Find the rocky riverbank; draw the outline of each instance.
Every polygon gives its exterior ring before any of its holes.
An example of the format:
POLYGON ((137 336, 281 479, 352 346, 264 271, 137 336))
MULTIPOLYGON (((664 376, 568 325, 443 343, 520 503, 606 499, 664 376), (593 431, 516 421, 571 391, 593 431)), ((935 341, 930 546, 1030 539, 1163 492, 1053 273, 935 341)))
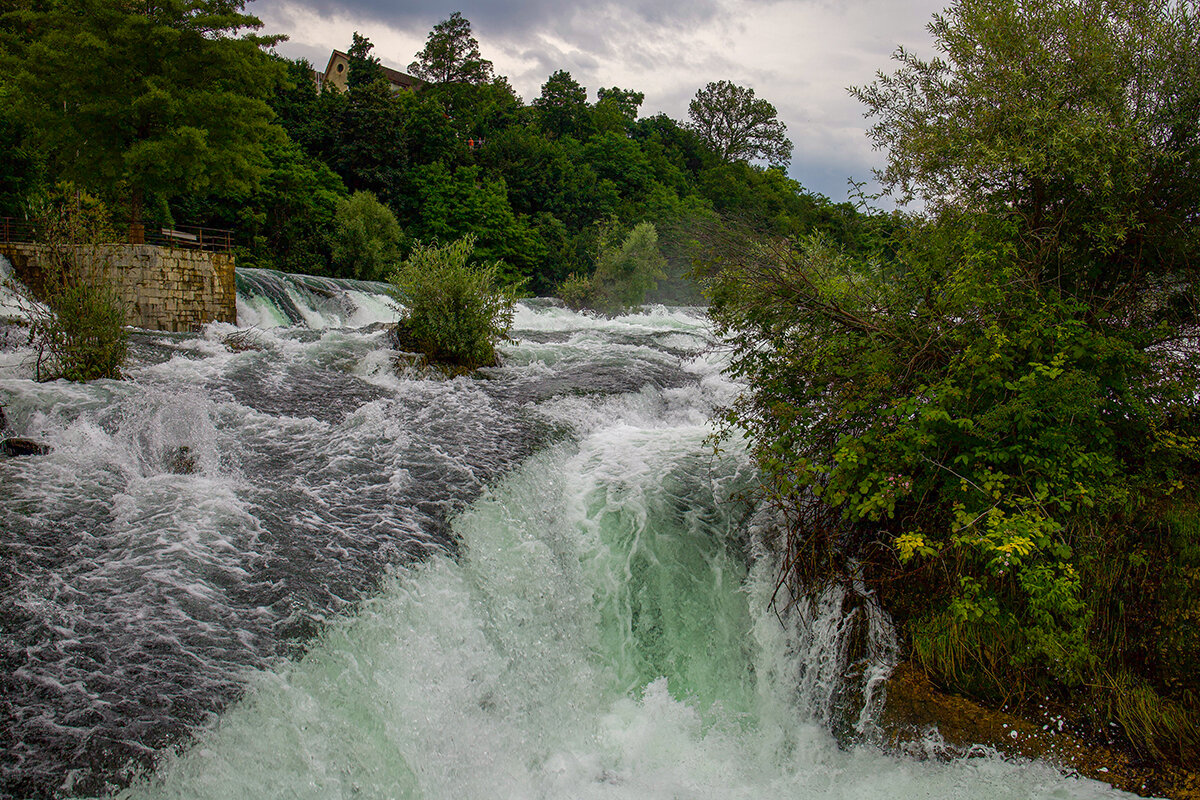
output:
POLYGON ((1009 759, 1038 759, 1058 766, 1065 774, 1078 774, 1142 796, 1171 798, 1175 800, 1200 800, 1200 772, 1150 762, 1106 743, 1095 743, 1071 732, 1064 715, 1048 707, 1035 713, 1019 715, 986 707, 961 697, 939 692, 919 668, 907 662, 898 666, 888 686, 888 697, 882 721, 887 746, 918 757, 941 758, 994 751, 1009 759))

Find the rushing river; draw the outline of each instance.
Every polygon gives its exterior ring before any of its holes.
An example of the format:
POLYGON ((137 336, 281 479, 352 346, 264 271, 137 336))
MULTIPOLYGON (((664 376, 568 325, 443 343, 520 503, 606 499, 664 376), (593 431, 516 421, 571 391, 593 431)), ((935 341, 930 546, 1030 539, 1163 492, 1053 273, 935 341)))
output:
POLYGON ((215 324, 194 335, 135 332, 127 381, 36 384, 29 379, 29 352, 18 335, 0 339, 0 396, 15 431, 53 446, 49 456, 0 459, 0 797, 98 796, 216 798, 999 798, 1116 796, 1106 785, 1063 777, 1047 766, 988 757, 921 761, 886 754, 870 743, 871 714, 895 647, 885 618, 857 603, 858 662, 850 665, 842 588, 779 614, 769 606, 775 569, 756 547, 762 522, 747 502, 754 470, 736 442, 715 453, 708 419, 738 391, 723 375, 700 311, 658 308, 611 320, 579 315, 539 300, 520 304, 502 365, 474 378, 428 381, 397 362, 382 325, 394 317, 380 286, 244 270, 239 275, 239 328, 215 324))

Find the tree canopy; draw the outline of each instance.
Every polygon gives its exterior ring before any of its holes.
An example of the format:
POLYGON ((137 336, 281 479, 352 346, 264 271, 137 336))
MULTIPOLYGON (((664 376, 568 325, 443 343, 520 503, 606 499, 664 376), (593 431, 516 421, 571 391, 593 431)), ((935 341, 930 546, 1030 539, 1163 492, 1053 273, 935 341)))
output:
POLYGON ((1200 202, 1200 30, 1195 3, 1108 1, 1082 4, 1032 0, 1023 3, 993 2, 957 3, 934 18, 930 28, 943 56, 927 62, 902 49, 896 54, 900 69, 854 91, 877 121, 870 133, 877 146, 888 151, 887 166, 878 173, 883 186, 901 201, 919 200, 933 211, 959 207, 998 214, 1019 226, 1023 257, 1076 296, 1134 286, 1172 272, 1200 272, 1200 247, 1194 218, 1200 202))
POLYGON ((471 23, 459 12, 453 12, 449 18, 437 23, 429 35, 424 49, 416 55, 417 59, 409 65, 409 72, 425 81, 442 84, 450 83, 485 84, 493 79, 493 63, 482 58, 478 43, 471 32, 471 23))
POLYGON ((725 161, 764 159, 772 165, 785 166, 790 162, 793 144, 786 136, 786 126, 778 119, 775 107, 768 101, 756 98, 754 90, 724 80, 710 83, 698 91, 689 105, 689 115, 693 131, 725 161))
POLYGON ((86 185, 128 186, 131 224, 138 226, 145 197, 169 198, 189 191, 250 190, 265 172, 264 146, 281 135, 267 102, 282 78, 283 69, 262 51, 277 39, 246 33, 261 28, 258 18, 242 13, 242 0, 182 0, 138 6, 101 0, 54 2, 5 13, 4 26, 25 31, 4 61, 13 72, 14 97, 24 118, 37 132, 55 175, 86 185))

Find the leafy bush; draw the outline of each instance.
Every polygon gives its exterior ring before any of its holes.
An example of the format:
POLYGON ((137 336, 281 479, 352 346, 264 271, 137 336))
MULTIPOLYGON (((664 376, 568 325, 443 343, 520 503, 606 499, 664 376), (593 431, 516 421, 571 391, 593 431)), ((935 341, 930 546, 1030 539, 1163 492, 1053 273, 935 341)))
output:
POLYGON ((37 298, 23 297, 30 322, 30 342, 37 350, 35 373, 38 380, 64 379, 79 381, 120 377, 120 369, 128 350, 128 334, 125 327, 125 307, 110 280, 105 245, 114 239, 107 208, 96 198, 67 184, 59 184, 37 210, 37 228, 40 247, 40 273, 32 283, 37 298))
POLYGON ((332 239, 332 260, 334 274, 363 280, 383 280, 399 259, 403 234, 394 214, 370 192, 356 191, 347 199, 339 201, 334 220, 335 229, 332 239))
POLYGON ((419 244, 391 276, 391 295, 402 307, 402 317, 394 330, 401 344, 424 354, 431 362, 451 367, 458 372, 497 364, 496 345, 507 336, 512 323, 517 286, 501 286, 499 278, 504 269, 499 262, 470 265, 475 240, 472 235, 448 244, 419 244))
POLYGON ((555 294, 568 307, 577 311, 595 307, 597 302, 597 294, 594 282, 591 278, 572 272, 556 289, 555 294))
POLYGON ((659 251, 656 227, 652 223, 644 222, 635 226, 619 246, 616 242, 617 235, 615 226, 608 226, 601 232, 595 270, 590 279, 573 274, 557 288, 556 293, 569 307, 576 309, 588 308, 611 314, 621 313, 642 304, 647 294, 656 288, 658 280, 665 278, 666 261, 659 251))

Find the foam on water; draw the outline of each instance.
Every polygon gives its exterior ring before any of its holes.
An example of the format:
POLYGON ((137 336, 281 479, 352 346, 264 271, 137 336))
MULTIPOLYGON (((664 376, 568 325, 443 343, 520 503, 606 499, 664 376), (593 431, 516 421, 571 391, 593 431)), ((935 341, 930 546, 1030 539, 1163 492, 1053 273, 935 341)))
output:
POLYGON ((386 294, 387 284, 363 281, 339 280, 309 276, 292 275, 266 269, 240 269, 238 273, 238 321, 241 326, 261 328, 286 327, 300 323, 311 329, 338 328, 361 328, 378 322, 390 323, 396 320, 396 307, 386 294))
POLYGON ((477 502, 454 524, 465 545, 459 558, 438 557, 398 573, 358 613, 332 627, 301 662, 257 676, 247 697, 189 752, 168 762, 122 798, 289 797, 558 798, 963 797, 998 798, 1115 796, 1103 784, 1062 778, 1049 767, 985 758, 925 764, 884 755, 870 747, 841 750, 813 708, 825 691, 802 679, 806 664, 840 623, 843 597, 836 588, 809 609, 782 620, 767 607, 775 573, 766 561, 747 572, 742 507, 735 499, 751 479, 742 453, 711 459, 704 444, 707 428, 642 419, 635 425, 615 425, 539 454, 477 502))

